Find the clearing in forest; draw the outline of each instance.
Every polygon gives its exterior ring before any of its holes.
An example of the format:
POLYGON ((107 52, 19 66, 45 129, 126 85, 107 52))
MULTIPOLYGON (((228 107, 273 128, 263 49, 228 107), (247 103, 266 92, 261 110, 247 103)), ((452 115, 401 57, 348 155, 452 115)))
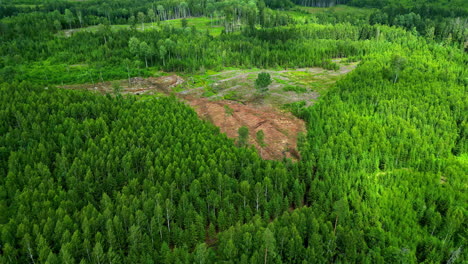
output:
POLYGON ((306 132, 305 122, 282 109, 288 104, 302 102, 307 106, 313 104, 317 99, 319 95, 323 95, 340 77, 354 69, 358 63, 343 64, 339 61, 335 61, 340 67, 338 71, 327 70, 320 68, 307 68, 283 70, 265 70, 255 69, 251 70, 235 69, 230 69, 220 72, 208 72, 202 75, 184 75, 180 76, 175 74, 165 76, 144 78, 139 77, 123 80, 82 85, 74 85, 62 86, 66 89, 85 89, 100 93, 110 93, 118 91, 123 94, 150 95, 159 94, 169 95, 174 94, 194 108, 199 117, 210 122, 219 127, 221 132, 234 139, 238 139, 238 129, 243 126, 249 129, 249 143, 257 148, 261 156, 265 159, 279 160, 285 157, 295 159, 300 159, 297 147, 298 136, 306 132), (272 82, 268 87, 268 93, 260 94, 255 87, 255 80, 260 72, 266 72, 270 74, 272 82), (259 141, 257 134, 261 130, 264 135, 263 143, 259 141))
POLYGON ((183 76, 186 82, 176 89, 180 94, 206 98, 210 100, 229 100, 249 105, 282 108, 285 104, 289 104, 299 102, 304 102, 306 106, 313 104, 320 94, 323 96, 332 85, 343 75, 353 70, 357 65, 357 63, 351 63, 343 64, 340 59, 333 61, 339 65, 339 70, 335 71, 321 68, 306 68, 282 70, 240 69, 233 69, 220 72, 215 72, 209 71, 205 74, 201 75, 191 75, 183 76), (268 92, 264 94, 259 94, 255 88, 255 84, 258 74, 264 72, 271 74, 272 83, 268 87, 268 92))

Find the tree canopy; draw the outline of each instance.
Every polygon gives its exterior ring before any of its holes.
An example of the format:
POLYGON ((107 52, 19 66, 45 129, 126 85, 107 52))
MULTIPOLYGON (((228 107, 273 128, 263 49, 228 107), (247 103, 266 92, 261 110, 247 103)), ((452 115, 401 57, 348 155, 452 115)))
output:
MULTIPOLYGON (((243 1, 126 1, 55 1, 7 0, 0 4, 0 231, 0 263, 461 263, 468 258, 466 249, 468 158, 468 58, 466 46, 466 1, 372 1, 362 0, 340 1, 243 1), (154 95, 146 96, 124 95, 118 82, 114 82, 112 94, 101 95, 86 91, 60 89, 62 85, 100 82, 151 76, 171 72, 208 74, 226 68, 258 68, 258 88, 268 87, 273 82, 267 70, 291 68, 324 67, 332 74, 339 68, 336 59, 346 62, 359 62, 357 68, 339 80, 312 104, 301 101, 283 107, 306 122, 307 134, 297 138, 301 160, 264 161, 249 142, 265 146, 262 129, 249 139, 248 127, 239 128, 237 139, 230 139, 212 124, 199 118, 193 109, 173 96, 154 95), (339 6, 338 12, 310 7, 342 4, 379 9, 362 9, 339 6), (206 30, 207 26, 222 27, 218 36, 206 30), (194 17, 206 19, 200 24, 193 24, 194 17), (172 25, 163 21, 186 18, 172 25)), ((224 116, 233 116, 233 110, 226 104, 224 116)), ((306 74, 306 69, 297 69, 297 74, 306 74)))

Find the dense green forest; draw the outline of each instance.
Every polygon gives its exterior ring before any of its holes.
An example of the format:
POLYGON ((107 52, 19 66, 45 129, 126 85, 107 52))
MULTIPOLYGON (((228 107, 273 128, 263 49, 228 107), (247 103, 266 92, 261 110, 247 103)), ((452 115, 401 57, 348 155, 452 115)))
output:
POLYGON ((417 1, 381 0, 320 1, 298 0, 151 0, 63 1, 1 0, 0 5, 0 228, 0 263, 463 263, 467 262, 468 104, 468 2, 455 0, 417 1), (343 77, 312 105, 300 101, 284 107, 306 122, 307 133, 299 138, 300 160, 263 160, 255 148, 238 144, 212 124, 199 118, 194 110, 174 96, 157 95, 145 96, 94 93, 60 88, 64 84, 84 84, 177 72, 187 75, 222 70, 228 67, 270 69, 321 67, 332 71, 338 69, 337 59, 359 63, 356 69, 343 77), (220 35, 211 32, 220 27, 220 35))

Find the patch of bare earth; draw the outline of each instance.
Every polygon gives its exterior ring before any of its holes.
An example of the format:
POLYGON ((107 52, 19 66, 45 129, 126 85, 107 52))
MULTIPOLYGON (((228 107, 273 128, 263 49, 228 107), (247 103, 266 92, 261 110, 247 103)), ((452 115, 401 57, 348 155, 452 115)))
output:
POLYGON ((257 107, 250 105, 245 105, 226 100, 216 101, 210 101, 204 98, 185 97, 187 103, 193 107, 200 117, 211 122, 220 128, 221 132, 226 133, 227 137, 238 138, 238 129, 245 125, 249 130, 249 143, 257 148, 262 158, 272 160, 278 160, 284 157, 295 159, 300 159, 297 149, 297 137, 299 133, 304 133, 306 130, 304 121, 295 117, 289 113, 284 113, 270 107, 257 107), (256 138, 256 133, 261 130, 264 132, 264 139, 265 147, 261 147, 256 138), (230 114, 226 109, 228 106, 232 110, 230 114))
POLYGON ((148 95, 159 93, 169 94, 172 88, 181 84, 185 81, 177 75, 169 75, 171 76, 153 77, 146 78, 138 77, 132 78, 125 80, 121 80, 109 82, 102 82, 91 84, 67 85, 61 88, 67 89, 71 89, 75 90, 80 89, 84 89, 104 94, 113 92, 114 86, 118 85, 122 89, 121 92, 123 94, 136 94, 134 95, 150 94, 148 95))

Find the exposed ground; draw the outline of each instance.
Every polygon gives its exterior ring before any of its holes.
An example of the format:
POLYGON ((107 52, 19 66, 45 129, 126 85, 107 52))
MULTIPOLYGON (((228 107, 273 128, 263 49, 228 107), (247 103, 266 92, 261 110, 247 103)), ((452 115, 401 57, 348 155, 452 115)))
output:
POLYGON ((173 93, 195 109, 200 118, 210 121, 229 137, 237 139, 239 127, 246 126, 249 130, 249 143, 257 148, 261 156, 265 159, 281 159, 285 157, 296 159, 300 158, 297 149, 297 140, 299 135, 306 132, 305 123, 288 112, 280 110, 284 104, 303 102, 307 105, 313 104, 319 95, 326 93, 327 89, 334 84, 339 77, 351 71, 356 67, 356 63, 342 64, 338 61, 341 68, 337 71, 330 71, 319 68, 306 68, 290 70, 247 70, 233 69, 220 72, 208 72, 202 75, 193 75, 181 76, 173 74, 167 76, 143 78, 139 77, 115 81, 81 85, 72 85, 62 86, 66 89, 85 89, 99 93, 112 93, 118 90, 123 94, 148 95, 161 94, 168 95, 173 93), (268 93, 263 95, 259 94, 254 87, 255 80, 259 72, 269 72, 273 80, 268 93), (258 143, 256 133, 261 130, 265 133, 264 144, 258 143))
POLYGON ((92 84, 82 84, 61 86, 65 89, 71 89, 75 90, 80 89, 85 89, 91 91, 105 94, 106 93, 114 93, 117 88, 121 94, 149 95, 160 94, 170 94, 173 88, 183 83, 184 79, 177 75, 168 75, 170 76, 154 77, 144 78, 138 77, 122 80, 103 82, 92 84))
POLYGON ((221 132, 226 133, 227 137, 238 138, 238 128, 245 126, 249 128, 249 143, 257 148, 263 159, 281 159, 284 157, 299 159, 299 155, 297 149, 297 138, 300 133, 305 133, 305 122, 289 113, 281 112, 276 109, 269 107, 261 107, 241 104, 227 100, 211 101, 205 98, 192 98, 186 97, 187 101, 197 112, 200 117, 211 122, 220 128, 221 132), (256 133, 261 130, 265 133, 264 146, 263 148, 257 140, 256 133))

